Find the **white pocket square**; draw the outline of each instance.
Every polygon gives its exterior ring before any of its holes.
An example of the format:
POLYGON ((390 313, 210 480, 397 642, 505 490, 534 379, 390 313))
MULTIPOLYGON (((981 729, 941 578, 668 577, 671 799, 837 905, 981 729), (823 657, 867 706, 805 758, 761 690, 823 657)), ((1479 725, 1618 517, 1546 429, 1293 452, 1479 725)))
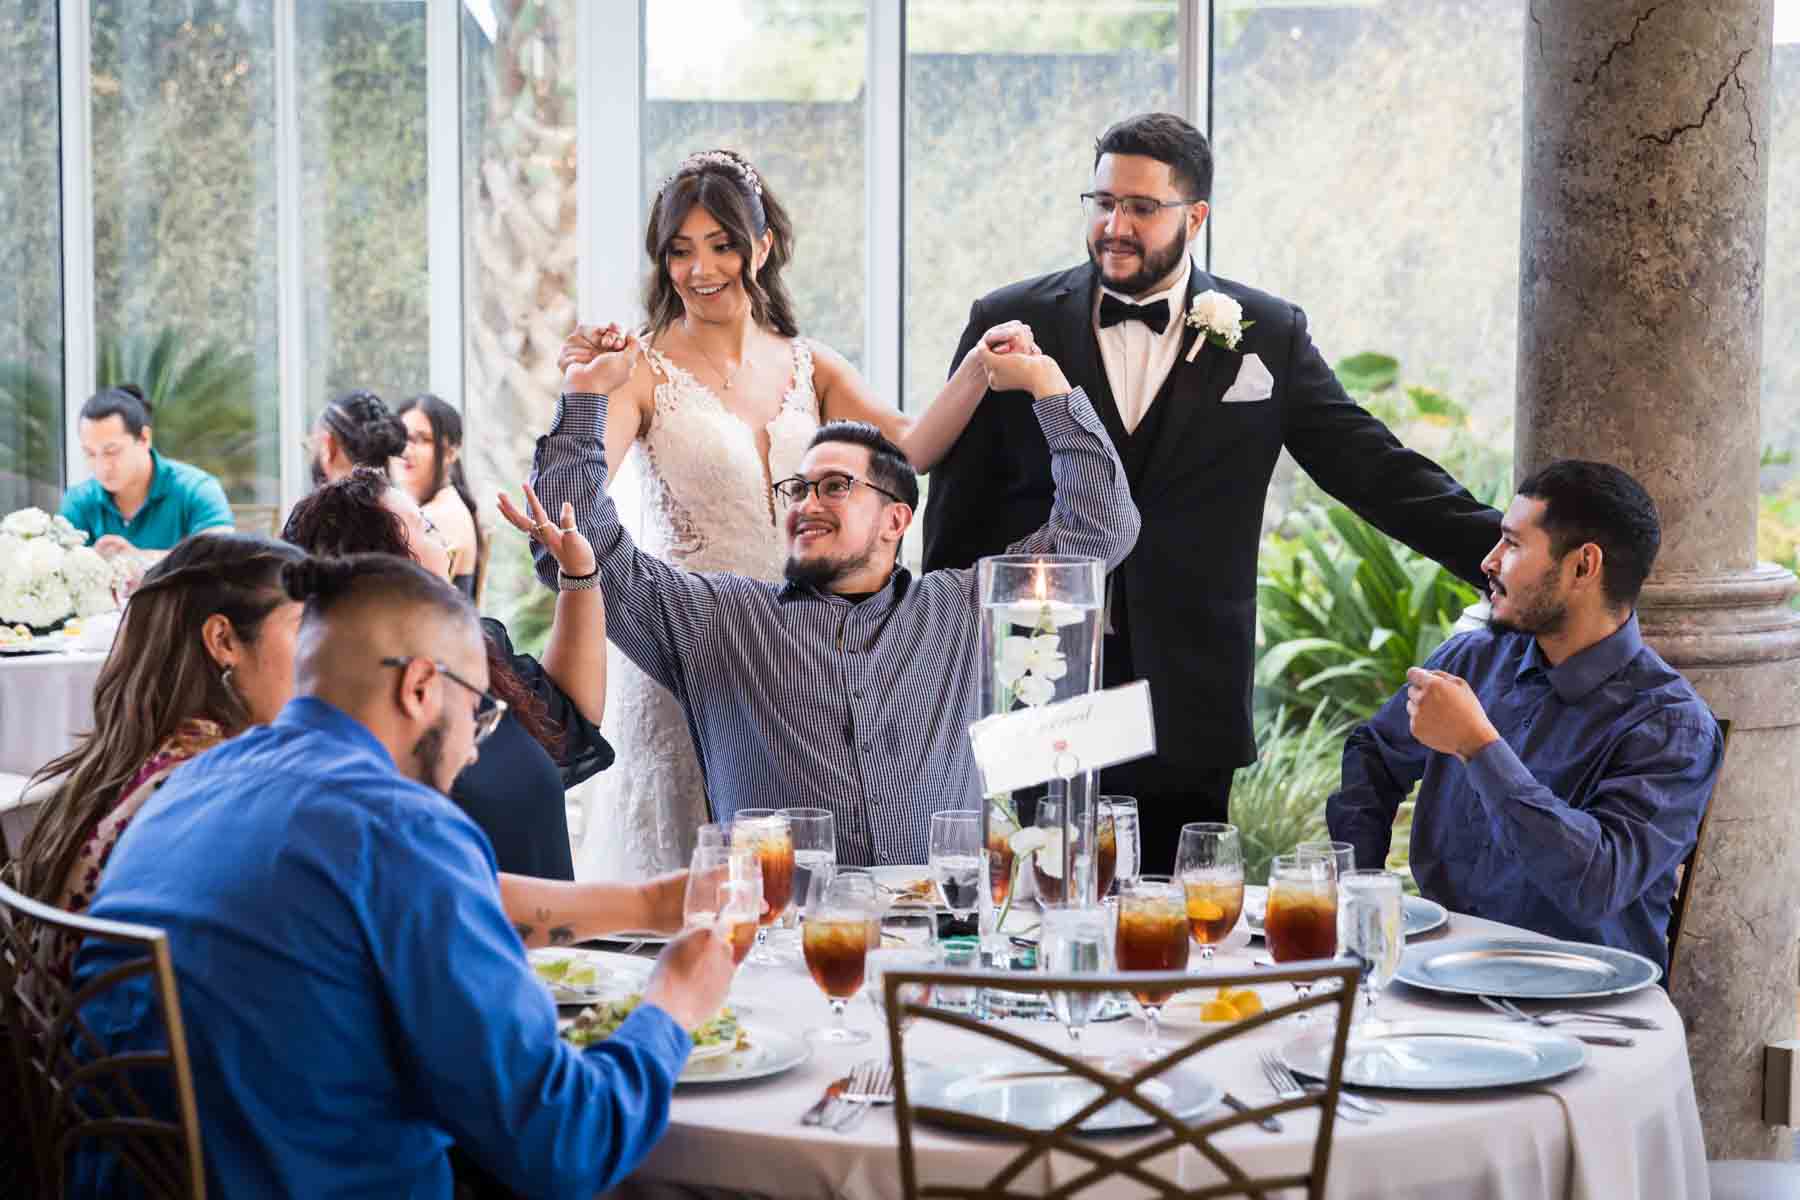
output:
POLYGON ((1221 403, 1252 402, 1266 400, 1272 395, 1273 377, 1256 353, 1249 353, 1243 357, 1235 380, 1222 398, 1221 403))

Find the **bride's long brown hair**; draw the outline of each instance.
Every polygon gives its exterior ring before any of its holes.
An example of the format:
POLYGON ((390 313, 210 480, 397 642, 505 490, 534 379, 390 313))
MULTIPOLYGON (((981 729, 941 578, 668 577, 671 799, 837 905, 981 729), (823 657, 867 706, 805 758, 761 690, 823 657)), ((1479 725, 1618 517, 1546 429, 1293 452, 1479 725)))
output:
POLYGON ((793 253, 793 226, 784 208, 742 155, 724 149, 689 157, 655 198, 644 245, 653 266, 644 291, 648 333, 659 336, 684 315, 684 307, 666 265, 669 248, 692 209, 700 204, 720 223, 742 263, 741 280, 757 324, 790 338, 799 336, 792 301, 780 274, 793 253), (770 253, 760 269, 753 266, 756 247, 765 232, 771 235, 770 253), (727 156, 738 168, 719 161, 715 156, 727 156))
POLYGON ((94 693, 94 727, 75 748, 41 768, 30 781, 62 780, 24 844, 16 869, 21 892, 53 905, 93 828, 120 799, 120 792, 162 743, 190 718, 211 719, 232 737, 250 725, 250 712, 203 645, 202 626, 213 613, 226 616, 239 640, 253 645, 268 614, 289 601, 280 583, 281 566, 304 556, 296 547, 251 534, 220 532, 191 535, 148 571, 128 603, 112 649, 97 678, 94 693))

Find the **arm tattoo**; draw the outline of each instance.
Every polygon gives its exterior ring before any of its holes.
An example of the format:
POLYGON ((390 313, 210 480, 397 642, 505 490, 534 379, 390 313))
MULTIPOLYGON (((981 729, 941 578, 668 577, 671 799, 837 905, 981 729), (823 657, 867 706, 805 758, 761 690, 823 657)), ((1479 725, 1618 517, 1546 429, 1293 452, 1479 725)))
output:
POLYGON ((559 946, 573 943, 575 939, 573 929, 569 926, 554 926, 548 932, 548 940, 550 945, 559 946))

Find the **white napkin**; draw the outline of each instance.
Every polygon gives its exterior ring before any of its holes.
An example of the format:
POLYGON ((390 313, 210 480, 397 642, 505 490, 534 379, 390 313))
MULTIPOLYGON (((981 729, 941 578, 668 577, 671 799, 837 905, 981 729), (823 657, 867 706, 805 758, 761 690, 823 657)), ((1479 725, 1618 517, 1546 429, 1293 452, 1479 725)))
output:
POLYGON ((1266 400, 1272 395, 1273 377, 1256 353, 1249 353, 1243 357, 1236 378, 1222 398, 1222 403, 1252 402, 1266 400))

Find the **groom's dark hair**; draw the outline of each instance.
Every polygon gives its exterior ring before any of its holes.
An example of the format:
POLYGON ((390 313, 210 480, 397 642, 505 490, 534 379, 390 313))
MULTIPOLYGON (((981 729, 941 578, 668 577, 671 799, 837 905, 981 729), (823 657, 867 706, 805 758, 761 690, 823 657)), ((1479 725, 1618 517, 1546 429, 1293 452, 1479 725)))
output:
POLYGON ((869 482, 900 498, 916 511, 919 505, 919 489, 916 473, 903 451, 883 434, 875 425, 864 421, 834 420, 820 427, 810 441, 808 449, 831 441, 865 446, 870 452, 869 482))
POLYGON ((1179 116, 1169 113, 1153 112, 1131 116, 1110 126, 1096 142, 1095 164, 1107 153, 1145 156, 1169 165, 1172 177, 1189 202, 1209 201, 1213 174, 1213 163, 1210 147, 1204 134, 1179 116))

